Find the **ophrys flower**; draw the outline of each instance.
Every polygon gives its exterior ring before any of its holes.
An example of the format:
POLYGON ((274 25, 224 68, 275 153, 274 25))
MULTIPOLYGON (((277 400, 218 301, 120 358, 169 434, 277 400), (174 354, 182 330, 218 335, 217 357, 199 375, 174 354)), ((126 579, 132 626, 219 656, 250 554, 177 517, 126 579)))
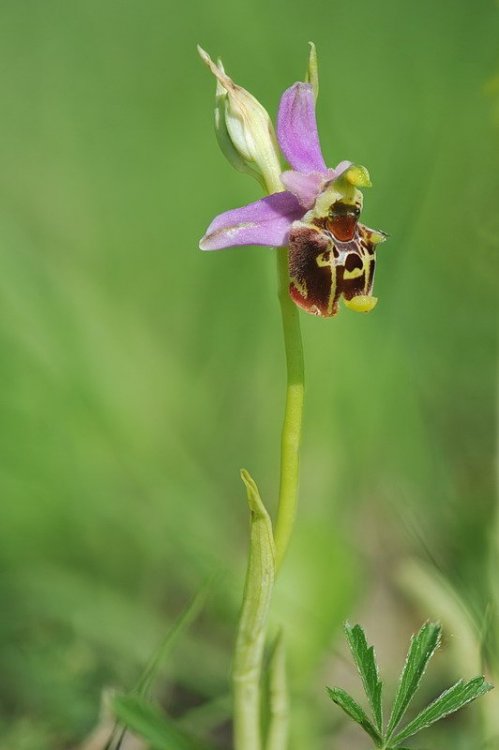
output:
MULTIPOLYGON (((281 173, 282 190, 248 205, 222 213, 214 219, 200 243, 201 250, 213 250, 244 245, 289 246, 290 295, 297 305, 312 314, 328 317, 337 313, 339 297, 343 297, 346 305, 353 310, 365 312, 372 310, 378 300, 372 296, 375 262, 376 246, 387 238, 385 233, 368 228, 358 221, 362 208, 363 198, 359 188, 371 186, 368 170, 349 161, 342 161, 333 169, 327 167, 321 151, 315 115, 315 98, 312 84, 298 82, 285 91, 281 99, 277 120, 277 140, 284 156, 292 169, 281 173)), ((269 141, 264 139, 265 146, 273 141, 273 133, 270 129, 269 141)), ((258 160, 252 152, 251 167, 258 160)), ((257 108, 258 116, 262 120, 261 110, 257 108)))

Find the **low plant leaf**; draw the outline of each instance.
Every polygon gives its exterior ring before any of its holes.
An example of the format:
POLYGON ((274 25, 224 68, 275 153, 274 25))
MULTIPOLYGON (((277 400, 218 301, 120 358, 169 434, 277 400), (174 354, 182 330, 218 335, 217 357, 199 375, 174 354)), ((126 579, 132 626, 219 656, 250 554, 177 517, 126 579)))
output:
POLYGON ((373 739, 377 747, 381 747, 382 743, 382 737, 361 706, 344 690, 340 688, 327 688, 328 693, 333 702, 337 705, 351 718, 362 727, 367 734, 373 739))
POLYGON ((367 696, 373 712, 375 726, 380 734, 383 734, 382 700, 382 683, 380 679, 373 646, 368 646, 364 631, 360 625, 351 626, 347 623, 345 626, 345 631, 348 643, 359 673, 361 677, 365 692, 367 696))
POLYGON ((491 690, 493 686, 485 681, 483 675, 465 682, 461 679, 438 697, 424 709, 400 732, 393 738, 392 744, 396 746, 404 740, 452 713, 460 709, 470 702, 491 690))
POLYGON ((417 634, 412 636, 410 646, 401 676, 387 729, 387 739, 390 740, 394 730, 400 722, 417 690, 429 661, 440 643, 441 631, 441 625, 433 623, 426 622, 417 634))
POLYGON ((241 477, 247 492, 247 499, 250 511, 250 545, 243 600, 233 665, 233 678, 236 683, 242 684, 254 670, 259 670, 264 646, 275 575, 275 546, 271 520, 262 500, 257 485, 247 470, 241 469, 241 477))
MULTIPOLYGON (((136 694, 145 698, 149 692, 156 677, 162 665, 170 654, 177 639, 190 625, 202 609, 213 580, 213 575, 206 582, 193 600, 175 621, 160 645, 152 655, 139 678, 137 684, 131 689, 129 694, 136 694)), ((117 721, 114 726, 104 750, 121 750, 126 734, 126 729, 117 721)))
POLYGON ((205 736, 212 732, 221 725, 226 723, 230 720, 232 708, 232 696, 229 692, 224 694, 214 697, 201 704, 188 709, 179 717, 176 720, 178 728, 182 731, 184 729, 199 736, 201 735, 205 736))
POLYGON ((138 696, 134 695, 123 695, 115 698, 113 705, 117 719, 138 735, 144 738, 154 750, 206 750, 206 746, 200 741, 177 727, 174 722, 162 713, 154 706, 138 696))
POLYGON ((177 640, 198 616, 204 605, 208 594, 213 582, 213 575, 207 581, 191 602, 175 621, 162 642, 157 649, 146 666, 137 683, 131 692, 143 696, 147 695, 161 667, 171 652, 177 640))

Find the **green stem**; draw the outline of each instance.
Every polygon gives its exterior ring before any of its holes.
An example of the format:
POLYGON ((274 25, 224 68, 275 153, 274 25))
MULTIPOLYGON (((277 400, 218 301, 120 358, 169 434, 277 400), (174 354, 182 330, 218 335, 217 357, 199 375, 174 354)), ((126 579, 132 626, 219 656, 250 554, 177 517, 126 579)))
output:
MULTIPOLYGON (((273 536, 269 518, 261 526, 265 513, 256 486, 247 474, 243 474, 250 500, 258 497, 258 513, 255 518, 255 507, 252 508, 252 521, 259 520, 258 526, 252 525, 252 536, 245 588, 234 655, 233 683, 234 695, 234 742, 236 750, 261 750, 262 742, 260 716, 262 659, 274 574, 280 566, 287 550, 295 519, 298 489, 298 472, 304 390, 304 372, 302 343, 298 311, 289 295, 289 278, 286 248, 277 248, 278 295, 281 311, 287 370, 287 383, 284 419, 281 436, 280 486, 275 531, 273 536), (270 566, 267 534, 269 528, 272 547, 272 566, 270 566), (262 536, 256 533, 258 527, 267 529, 262 536), (262 545, 262 539, 267 539, 267 543, 262 545)), ((274 694, 275 701, 273 721, 267 748, 274 750, 285 750, 287 738, 287 717, 277 705, 278 701, 274 694)), ((265 183, 269 193, 282 191, 279 173, 267 173, 265 183)), ((285 675, 282 661, 279 676, 281 683, 278 693, 281 703, 285 692, 284 683, 285 675)))
POLYGON ((298 309, 289 296, 289 277, 287 261, 287 248, 278 248, 277 253, 278 290, 281 312, 287 367, 287 385, 284 418, 281 436, 281 455, 279 500, 275 527, 276 567, 279 569, 285 555, 293 529, 296 512, 298 493, 299 459, 304 395, 304 373, 303 350, 298 309))
MULTIPOLYGON (((299 455, 301 435, 304 393, 304 358, 300 322, 298 309, 289 294, 288 248, 276 248, 277 265, 278 296, 280 305, 286 361, 287 379, 285 409, 281 437, 280 481, 278 505, 274 536, 276 547, 276 569, 279 570, 287 550, 294 524, 298 495, 299 455)), ((283 187, 280 178, 280 174, 267 173, 265 180, 268 193, 283 191, 283 187)))

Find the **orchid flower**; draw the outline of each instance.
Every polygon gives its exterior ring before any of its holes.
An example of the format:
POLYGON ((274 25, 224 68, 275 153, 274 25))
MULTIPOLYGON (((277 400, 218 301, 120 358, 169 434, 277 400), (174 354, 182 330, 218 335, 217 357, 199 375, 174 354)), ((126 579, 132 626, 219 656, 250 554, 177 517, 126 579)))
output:
POLYGON ((312 314, 328 317, 337 313, 339 297, 343 297, 345 304, 355 311, 371 311, 378 300, 372 296, 376 245, 386 239, 386 233, 370 229, 358 222, 362 207, 362 194, 358 188, 371 186, 368 170, 349 161, 342 161, 333 169, 326 166, 321 150, 316 122, 314 86, 310 83, 297 82, 286 90, 281 98, 277 120, 277 140, 281 151, 292 169, 281 173, 282 190, 240 208, 229 210, 217 216, 210 225, 200 243, 201 250, 213 250, 246 245, 258 245, 289 248, 288 256, 291 297, 298 306, 312 314))

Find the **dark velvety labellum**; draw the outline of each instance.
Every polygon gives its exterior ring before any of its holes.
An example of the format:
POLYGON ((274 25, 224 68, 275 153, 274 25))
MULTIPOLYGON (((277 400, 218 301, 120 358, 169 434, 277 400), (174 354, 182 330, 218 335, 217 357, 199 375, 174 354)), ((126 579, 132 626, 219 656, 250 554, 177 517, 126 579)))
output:
POLYGON ((332 239, 330 235, 310 225, 297 222, 290 231, 289 250, 290 294, 298 306, 312 314, 326 317, 334 314, 334 293, 336 273, 332 239))
MULTIPOLYGON (((346 300, 351 300, 355 297, 367 297, 371 295, 374 277, 376 243, 381 235, 358 223, 356 216, 353 236, 347 241, 340 240, 330 229, 330 219, 316 220, 314 224, 303 222, 295 222, 291 229, 289 240, 290 295, 298 306, 312 314, 324 317, 334 316, 338 308, 338 301, 341 296, 346 300)), ((348 216, 347 210, 341 216, 348 216)))

